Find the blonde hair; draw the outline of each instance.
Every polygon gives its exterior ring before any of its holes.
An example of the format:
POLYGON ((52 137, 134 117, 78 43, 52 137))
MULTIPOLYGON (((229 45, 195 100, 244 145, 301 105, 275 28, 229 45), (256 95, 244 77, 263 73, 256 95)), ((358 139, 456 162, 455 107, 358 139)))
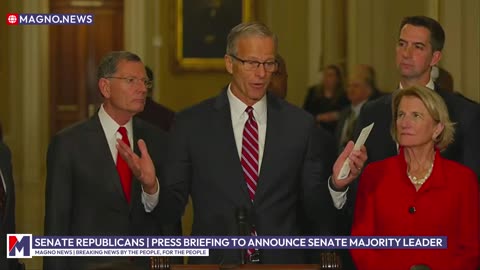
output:
POLYGON ((451 122, 446 104, 442 98, 434 91, 424 86, 416 85, 409 88, 397 91, 393 96, 392 109, 392 115, 391 134, 394 140, 398 143, 396 122, 399 105, 403 97, 409 96, 418 98, 422 101, 430 115, 435 122, 443 124, 444 128, 434 141, 436 147, 441 150, 445 149, 449 144, 453 142, 455 130, 454 125, 455 123, 451 122))

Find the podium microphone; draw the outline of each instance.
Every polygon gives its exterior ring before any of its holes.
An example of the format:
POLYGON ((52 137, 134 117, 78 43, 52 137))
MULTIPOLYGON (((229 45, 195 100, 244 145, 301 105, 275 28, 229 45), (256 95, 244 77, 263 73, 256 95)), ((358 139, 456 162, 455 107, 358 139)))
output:
MULTIPOLYGON (((249 225, 247 215, 247 211, 245 207, 240 207, 236 209, 236 217, 238 228, 238 235, 241 236, 249 236, 250 234, 249 229, 249 225)), ((244 249, 240 249, 241 257, 241 264, 246 264, 246 250, 244 249)))

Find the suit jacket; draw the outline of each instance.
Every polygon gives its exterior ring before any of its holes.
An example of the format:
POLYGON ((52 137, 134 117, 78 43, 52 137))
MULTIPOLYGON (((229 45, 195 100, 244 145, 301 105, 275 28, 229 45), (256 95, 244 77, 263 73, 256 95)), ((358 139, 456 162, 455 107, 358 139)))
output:
POLYGON ((339 150, 337 151, 342 152, 345 147, 345 146, 342 142, 342 135, 345 124, 349 119, 350 115, 352 112, 352 108, 351 106, 347 106, 340 111, 338 122, 334 132, 335 142, 339 150))
POLYGON ((480 257, 479 252, 479 201, 478 184, 474 172, 461 164, 442 158, 437 151, 431 176, 427 180, 417 192, 407 175, 407 165, 405 161, 403 149, 397 156, 369 164, 363 173, 359 185, 352 235, 359 236, 447 236, 448 248, 439 250, 433 249, 402 249, 388 249, 384 250, 374 249, 353 249, 351 252, 359 270, 392 269, 407 269, 416 264, 426 264, 432 269, 458 269, 475 270, 478 265, 480 257))
POLYGON ((175 115, 175 112, 164 106, 154 101, 149 97, 147 97, 145 105, 144 110, 138 114, 136 116, 156 126, 165 131, 169 131, 171 126, 172 126, 175 115))
MULTIPOLYGON (((53 137, 48 149, 47 164, 46 199, 45 235, 93 236, 161 235, 161 229, 160 224, 153 213, 147 213, 141 201, 141 195, 142 191, 140 182, 133 176, 132 183, 132 195, 130 205, 125 199, 118 174, 103 130, 97 114, 90 119, 75 125, 62 131, 53 137)), ((156 169, 157 176, 161 179, 163 159, 166 151, 167 137, 166 133, 140 119, 133 118, 134 151, 138 154, 137 141, 141 139, 145 140, 156 169)), ((45 257, 44 262, 44 269, 84 269, 90 264, 120 260, 128 260, 128 258, 88 257, 45 257)), ((145 267, 148 265, 146 259, 138 257, 135 262, 145 267)))
MULTIPOLYGON (((0 269, 11 270, 17 269, 17 260, 13 259, 6 259, 6 234, 10 234, 15 233, 15 191, 13 178, 12 173, 11 154, 9 149, 4 143, 0 141, 0 167, 6 187, 6 197, 5 214, 3 219, 0 219, 0 269)), ((1 178, 0 180, 0 184, 2 184, 1 178)))
MULTIPOLYGON (((319 149, 322 145, 313 138, 314 130, 313 118, 302 110, 270 94, 267 94, 267 126, 264 153, 254 203, 250 201, 234 137, 229 103, 226 89, 219 96, 209 99, 178 114, 173 128, 167 170, 166 182, 162 183, 161 198, 165 213, 172 219, 177 218, 183 211, 189 195, 193 198, 194 217, 192 235, 239 235, 239 229, 237 225, 236 209, 247 208, 250 224, 254 225, 258 235, 299 235, 301 230, 298 220, 299 214, 298 205, 302 202, 304 211, 315 219, 322 219, 326 217, 318 215, 319 208, 329 196, 325 174, 330 168, 324 168, 319 149)), ((262 250, 260 254, 262 263, 301 263, 305 261, 305 253, 299 250, 262 250)), ((240 263, 241 258, 239 250, 211 250, 209 257, 190 257, 190 263, 240 263)))

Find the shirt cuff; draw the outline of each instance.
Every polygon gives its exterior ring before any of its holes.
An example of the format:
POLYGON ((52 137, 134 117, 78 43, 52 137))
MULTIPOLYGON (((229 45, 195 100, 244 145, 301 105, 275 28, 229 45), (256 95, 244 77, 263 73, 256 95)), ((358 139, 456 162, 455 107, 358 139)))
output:
POLYGON ((347 192, 349 188, 349 187, 344 191, 337 191, 333 190, 331 186, 330 187, 331 175, 327 183, 329 191, 333 201, 335 208, 340 209, 342 209, 346 202, 347 198, 347 192))
POLYGON ((160 187, 159 185, 158 178, 156 178, 157 184, 157 191, 153 194, 149 194, 144 191, 142 185, 142 191, 141 200, 144 205, 144 208, 147 213, 149 213, 157 206, 159 199, 158 200, 159 195, 159 191, 160 187))

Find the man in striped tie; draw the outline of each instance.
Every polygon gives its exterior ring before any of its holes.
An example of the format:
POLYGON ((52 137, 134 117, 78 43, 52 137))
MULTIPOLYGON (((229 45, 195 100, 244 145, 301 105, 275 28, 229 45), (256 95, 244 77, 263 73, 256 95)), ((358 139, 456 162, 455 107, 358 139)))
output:
MULTIPOLYGON (((164 220, 170 217, 173 221, 181 215, 190 195, 194 205, 194 222, 191 235, 239 235, 239 221, 248 223, 247 234, 274 236, 272 235, 294 236, 300 234, 299 214, 301 210, 315 218, 325 197, 332 197, 335 202, 341 204, 345 201, 345 193, 342 189, 358 175, 367 157, 365 149, 353 151, 353 143, 348 144, 334 166, 333 175, 330 168, 323 167, 320 143, 315 139, 314 120, 308 113, 271 94, 266 93, 272 74, 279 68, 275 57, 277 50, 277 36, 261 23, 245 23, 234 27, 228 36, 225 63, 226 69, 232 76, 231 82, 219 95, 183 111, 178 114, 172 131, 166 173, 160 181, 160 195, 158 207, 162 209, 164 220), (352 171, 345 180, 336 180, 340 167, 349 156, 352 171), (237 209, 246 209, 246 214, 239 215, 237 209), (331 173, 330 189, 327 181, 331 173)), ((260 262, 268 264, 305 263, 305 253, 301 250, 272 249, 268 250, 247 250, 248 262, 260 262)), ((244 259, 238 250, 224 250, 212 249, 207 257, 191 257, 189 263, 240 263, 244 259)), ((129 148, 125 147, 124 157, 134 156, 129 148)))

